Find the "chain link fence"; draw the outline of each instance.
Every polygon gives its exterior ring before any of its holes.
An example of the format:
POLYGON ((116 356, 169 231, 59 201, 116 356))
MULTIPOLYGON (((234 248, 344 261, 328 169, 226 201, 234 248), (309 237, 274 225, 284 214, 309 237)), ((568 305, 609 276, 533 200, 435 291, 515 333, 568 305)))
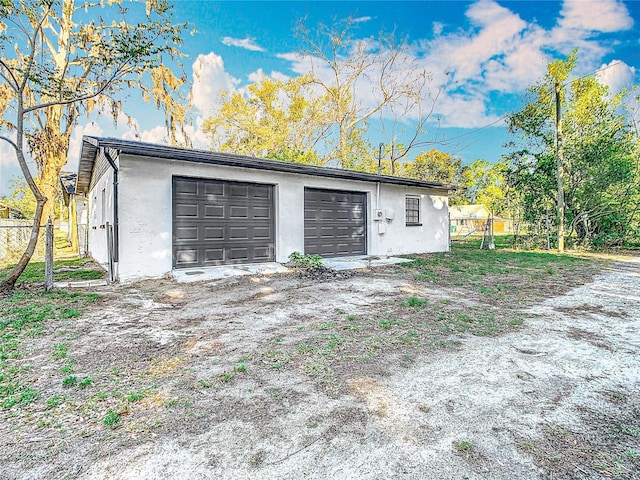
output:
MULTIPOLYGON (((29 241, 32 228, 32 220, 8 219, 0 219, 0 262, 5 263, 9 263, 17 260, 23 253, 29 241)), ((38 244, 34 257, 39 258, 44 258, 45 249, 44 242, 38 242, 38 244)))

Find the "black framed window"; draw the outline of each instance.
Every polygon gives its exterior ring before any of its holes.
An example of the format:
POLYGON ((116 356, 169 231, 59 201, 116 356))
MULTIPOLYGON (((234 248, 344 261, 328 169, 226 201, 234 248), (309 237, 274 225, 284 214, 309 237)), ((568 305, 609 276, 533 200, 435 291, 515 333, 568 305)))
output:
POLYGON ((406 197, 406 208, 405 206, 406 224, 407 226, 411 226, 420 225, 420 197, 406 197))

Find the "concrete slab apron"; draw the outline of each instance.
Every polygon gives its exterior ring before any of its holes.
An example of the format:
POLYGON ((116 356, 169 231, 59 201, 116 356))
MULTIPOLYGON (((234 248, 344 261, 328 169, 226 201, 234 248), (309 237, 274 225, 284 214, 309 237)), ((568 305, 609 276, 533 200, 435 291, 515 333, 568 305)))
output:
MULTIPOLYGON (((229 265, 203 268, 194 268, 174 270, 172 273, 173 278, 180 283, 184 283, 215 280, 230 277, 246 275, 285 273, 290 270, 285 266, 278 263, 262 263, 258 264, 229 265)), ((397 257, 356 256, 351 257, 346 257, 323 259, 323 265, 327 268, 340 271, 342 270, 361 269, 396 264, 405 262, 408 260, 397 257)))

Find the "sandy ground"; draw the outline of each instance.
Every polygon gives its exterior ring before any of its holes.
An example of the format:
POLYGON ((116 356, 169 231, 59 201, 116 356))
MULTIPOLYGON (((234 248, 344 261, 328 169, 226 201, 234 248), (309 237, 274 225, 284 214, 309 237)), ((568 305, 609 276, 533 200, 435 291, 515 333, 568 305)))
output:
MULTIPOLYGON (((25 432, 19 443, 4 442, 5 458, 17 459, 0 466, 1 478, 164 479, 389 479, 494 479, 609 478, 640 479, 640 409, 640 259, 610 265, 590 283, 528 306, 517 313, 524 324, 498 336, 456 335, 451 348, 389 350, 375 360, 362 363, 306 363, 293 354, 309 341, 308 324, 321 333, 325 324, 337 316, 382 318, 386 307, 411 294, 431 299, 431 304, 457 302, 474 307, 473 299, 460 298, 462 290, 411 284, 403 276, 374 272, 319 282, 285 276, 230 279, 210 284, 182 285, 166 281, 125 288, 117 295, 127 301, 107 301, 100 309, 76 322, 81 339, 72 354, 107 383, 114 364, 133 368, 146 358, 154 357, 154 367, 143 374, 154 379, 154 394, 132 407, 122 427, 85 441, 72 436, 47 455, 36 450, 49 448, 35 439, 31 443, 35 460, 26 463, 19 450, 31 441, 25 432), (240 361, 243 365, 227 384, 220 381, 240 361), (177 402, 176 410, 155 408, 152 399, 165 406, 177 402), (619 433, 613 448, 609 441, 615 432, 619 433), (148 426, 158 418, 158 429, 148 426)), ((94 420, 94 431, 105 430, 94 420)))

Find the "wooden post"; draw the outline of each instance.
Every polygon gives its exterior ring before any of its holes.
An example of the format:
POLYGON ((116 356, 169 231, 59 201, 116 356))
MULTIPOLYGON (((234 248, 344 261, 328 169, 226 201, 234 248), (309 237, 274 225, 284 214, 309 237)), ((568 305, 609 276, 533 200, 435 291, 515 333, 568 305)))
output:
POLYGON ((563 160, 562 137, 561 110, 561 88, 560 83, 556 82, 555 87, 556 119, 556 133, 557 179, 557 205, 558 227, 558 252, 564 252, 564 222, 565 208, 563 182, 563 160))
POLYGON ((71 196, 70 201, 70 205, 71 207, 70 212, 69 225, 71 236, 71 246, 73 251, 80 254, 79 250, 78 231, 77 212, 77 208, 75 196, 71 196))
POLYGON ((46 291, 51 291, 53 288, 53 264, 54 260, 53 255, 54 240, 53 229, 53 224, 50 217, 46 225, 45 238, 45 274, 44 285, 46 291))

